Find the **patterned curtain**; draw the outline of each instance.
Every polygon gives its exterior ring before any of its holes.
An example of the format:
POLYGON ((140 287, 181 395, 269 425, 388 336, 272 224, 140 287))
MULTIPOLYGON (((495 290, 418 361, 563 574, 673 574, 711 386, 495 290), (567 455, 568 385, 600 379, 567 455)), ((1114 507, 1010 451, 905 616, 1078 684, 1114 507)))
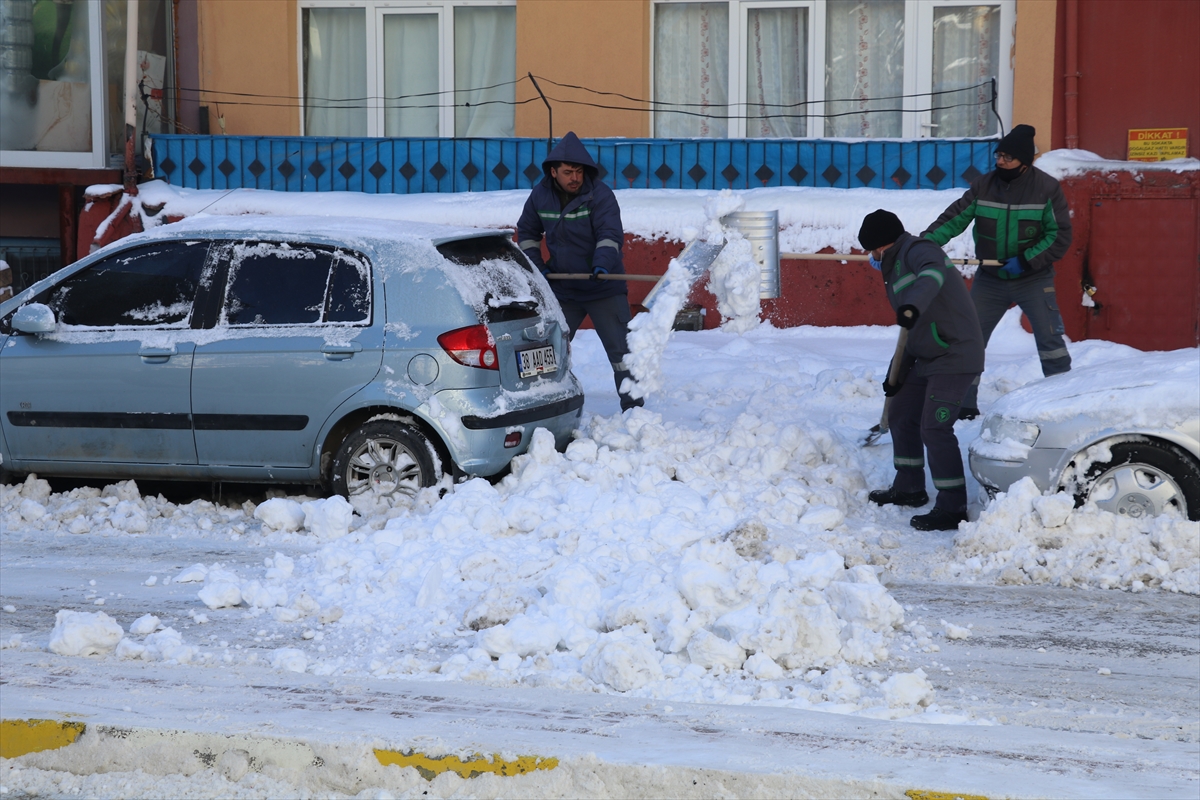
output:
POLYGON ((655 6, 655 39, 654 78, 655 94, 654 135, 661 138, 690 137, 723 138, 728 135, 728 121, 681 113, 671 113, 672 109, 725 116, 728 112, 728 62, 729 42, 728 5, 722 2, 701 3, 659 4, 655 6))
POLYGON ((825 98, 826 119, 824 135, 835 137, 900 137, 902 133, 902 117, 904 77, 904 0, 829 0, 827 4, 825 98))

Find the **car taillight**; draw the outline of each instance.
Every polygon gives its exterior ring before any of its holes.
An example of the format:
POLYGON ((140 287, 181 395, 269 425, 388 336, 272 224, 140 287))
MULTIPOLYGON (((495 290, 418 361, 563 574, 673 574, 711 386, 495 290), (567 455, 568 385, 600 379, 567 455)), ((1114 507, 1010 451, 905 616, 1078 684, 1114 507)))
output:
POLYGON ((438 337, 438 342, 453 359, 463 365, 485 369, 498 370, 498 358, 494 342, 486 325, 480 324, 445 332, 438 337))

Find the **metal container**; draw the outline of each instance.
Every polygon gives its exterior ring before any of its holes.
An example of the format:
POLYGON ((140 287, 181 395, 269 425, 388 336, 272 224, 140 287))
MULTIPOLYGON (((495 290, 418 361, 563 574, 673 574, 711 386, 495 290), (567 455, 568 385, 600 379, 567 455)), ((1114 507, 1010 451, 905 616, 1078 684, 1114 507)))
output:
POLYGON ((771 299, 780 297, 780 267, 778 233, 778 210, 768 211, 745 211, 732 213, 722 218, 722 223, 739 231, 751 244, 753 257, 760 267, 760 299, 771 299))

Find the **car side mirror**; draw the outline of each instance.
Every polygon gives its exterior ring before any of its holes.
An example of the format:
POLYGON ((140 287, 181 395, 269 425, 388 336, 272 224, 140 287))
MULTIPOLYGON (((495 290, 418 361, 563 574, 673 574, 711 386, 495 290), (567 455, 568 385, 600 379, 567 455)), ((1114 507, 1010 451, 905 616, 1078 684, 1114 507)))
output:
POLYGON ((30 303, 17 310, 12 318, 12 328, 20 332, 31 334, 40 334, 53 332, 57 326, 53 311, 46 305, 39 303, 30 303))

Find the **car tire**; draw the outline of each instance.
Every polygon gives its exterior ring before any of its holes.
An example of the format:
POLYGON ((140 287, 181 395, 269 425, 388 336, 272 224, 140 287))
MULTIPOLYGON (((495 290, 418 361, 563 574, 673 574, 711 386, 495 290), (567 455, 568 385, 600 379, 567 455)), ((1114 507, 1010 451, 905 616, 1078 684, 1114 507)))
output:
POLYGON ((413 427, 389 420, 374 420, 361 425, 343 440, 332 461, 330 483, 332 490, 343 497, 368 496, 415 496, 419 490, 435 485, 443 475, 440 464, 427 437, 413 427))
POLYGON ((1091 500, 1101 509, 1122 515, 1137 518, 1160 514, 1173 509, 1182 517, 1192 520, 1200 520, 1200 468, 1192 458, 1170 445, 1145 439, 1117 443, 1110 447, 1112 458, 1105 463, 1094 463, 1089 467, 1075 496, 1077 506, 1091 500))

